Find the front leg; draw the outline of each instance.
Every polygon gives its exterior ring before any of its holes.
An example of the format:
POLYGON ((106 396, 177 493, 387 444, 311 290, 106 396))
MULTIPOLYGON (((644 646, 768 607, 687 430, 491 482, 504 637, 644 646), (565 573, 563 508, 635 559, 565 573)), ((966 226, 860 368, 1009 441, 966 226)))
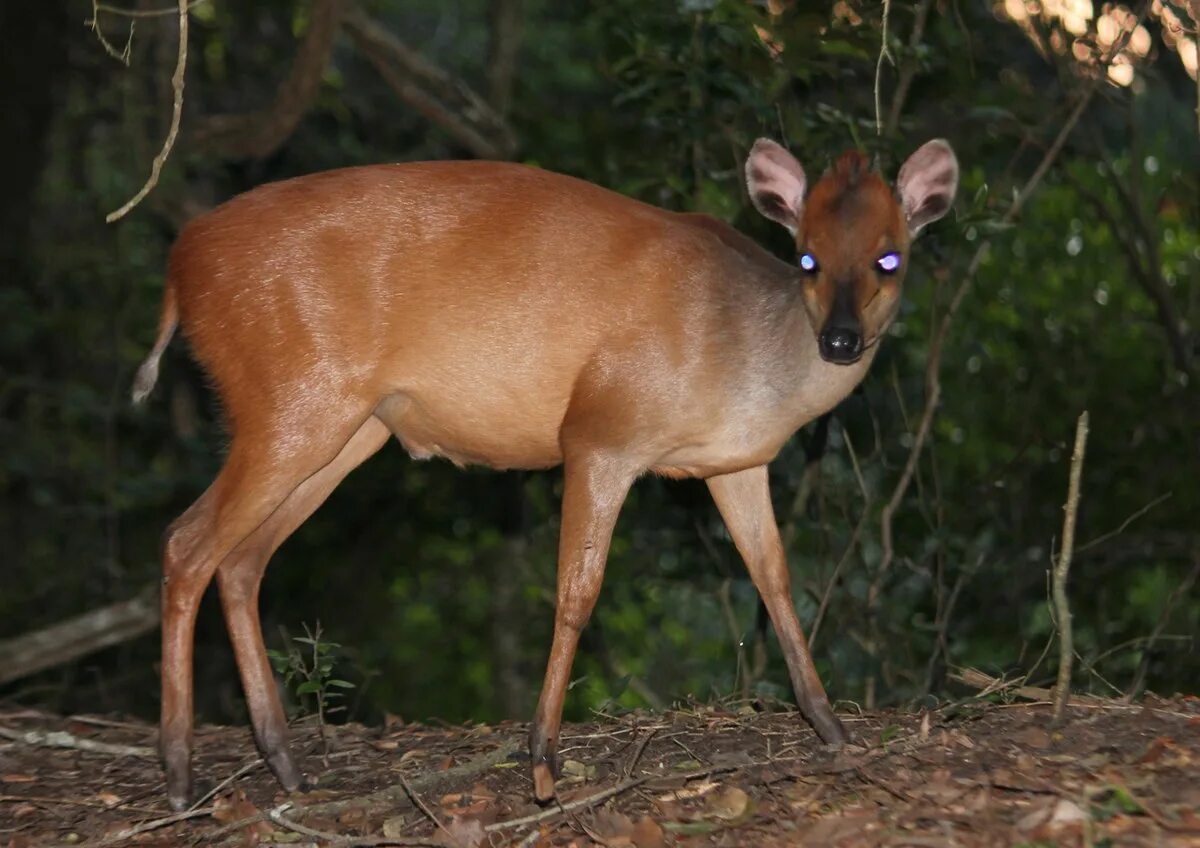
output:
POLYGON ((593 452, 571 458, 565 463, 557 585, 557 600, 553 640, 543 687, 530 733, 530 742, 535 798, 543 804, 554 798, 554 777, 557 771, 556 752, 564 699, 580 633, 593 611, 600 589, 614 525, 635 473, 620 462, 593 452))
POLYGON ((794 608, 785 554, 770 499, 767 469, 765 465, 738 472, 709 478, 707 484, 732 538, 746 564, 753 582, 762 597, 782 647, 800 710, 825 743, 840 744, 847 740, 847 733, 833 712, 816 670, 794 608))

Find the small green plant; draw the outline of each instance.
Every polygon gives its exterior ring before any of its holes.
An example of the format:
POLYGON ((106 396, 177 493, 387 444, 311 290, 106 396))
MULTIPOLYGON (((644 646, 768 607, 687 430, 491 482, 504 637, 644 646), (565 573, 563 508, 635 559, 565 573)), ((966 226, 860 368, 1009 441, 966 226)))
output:
POLYGON ((311 631, 307 623, 303 624, 305 636, 291 637, 284 651, 269 650, 268 654, 275 671, 284 677, 284 683, 296 696, 302 712, 309 712, 307 705, 313 704, 310 714, 315 714, 323 743, 323 760, 328 756, 327 717, 344 710, 344 706, 334 706, 333 702, 344 696, 341 690, 354 689, 354 684, 334 677, 333 672, 341 645, 324 639, 319 620, 311 631))

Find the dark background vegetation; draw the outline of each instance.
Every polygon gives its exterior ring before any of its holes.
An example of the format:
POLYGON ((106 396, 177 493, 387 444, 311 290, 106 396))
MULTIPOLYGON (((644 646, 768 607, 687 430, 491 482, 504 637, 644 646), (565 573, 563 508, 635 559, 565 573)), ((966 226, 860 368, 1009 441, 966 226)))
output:
MULTIPOLYGON (((156 330, 166 251, 184 220, 262 182, 349 164, 493 155, 573 174, 662 206, 717 214, 786 257, 788 239, 751 210, 740 167, 755 136, 784 139, 814 176, 844 147, 867 148, 891 176, 908 152, 934 135, 950 139, 964 168, 957 209, 919 241, 900 318, 862 387, 825 424, 802 431, 771 467, 801 618, 809 628, 826 598, 814 652, 831 697, 874 705, 948 696, 956 667, 1050 681, 1057 659, 1038 660, 1054 631, 1046 576, 1059 539, 1074 419, 1086 407, 1092 423, 1071 589, 1078 655, 1075 686, 1099 693, 1198 691, 1200 602, 1191 583, 1200 567, 1200 356, 1200 158, 1196 95, 1161 4, 1139 9, 1149 41, 1127 86, 1104 81, 1089 45, 1049 12, 1020 22, 979 0, 892 2, 889 19, 891 55, 881 70, 882 137, 875 130, 875 78, 883 18, 878 4, 503 0, 273 0, 199 3, 192 11, 182 131, 157 188, 127 218, 108 226, 103 218, 141 187, 169 122, 178 30, 173 14, 136 19, 127 66, 110 56, 89 26, 90 2, 0 4, 3 190, 0 204, 0 640, 133 596, 157 580, 160 534, 216 474, 224 441, 216 406, 181 340, 169 348, 158 389, 144 408, 130 406, 127 387, 156 330), (969 283, 940 355, 940 401, 912 480, 895 505, 891 556, 883 541, 883 512, 900 481, 931 386, 927 374, 932 338, 963 281, 969 283), (443 89, 409 69, 380 74, 389 57, 364 36, 373 27, 400 41, 451 80, 443 89), (1012 227, 1003 217, 1083 97, 1084 113, 1012 227), (433 121, 391 84, 407 78, 428 89, 446 114, 433 121), (984 239, 991 242, 973 277, 967 270, 984 239), (328 27, 328 52, 312 28, 328 27)), ((492 720, 529 715, 549 646, 560 473, 504 474, 411 460, 394 444, 354 474, 276 556, 264 585, 263 616, 269 646, 317 621, 342 648, 337 675, 357 684, 346 699, 350 716, 492 720)), ((765 670, 755 667, 753 591, 701 483, 646 479, 636 484, 617 527, 603 595, 578 657, 566 714, 728 696, 791 699, 772 636, 765 670)), ((5 686, 0 695, 33 706, 156 715, 158 638, 152 633, 5 686)), ((203 720, 243 721, 240 687, 214 598, 206 599, 198 631, 197 708, 203 720)), ((102 12, 98 28, 118 54, 129 40, 129 18, 102 12)))

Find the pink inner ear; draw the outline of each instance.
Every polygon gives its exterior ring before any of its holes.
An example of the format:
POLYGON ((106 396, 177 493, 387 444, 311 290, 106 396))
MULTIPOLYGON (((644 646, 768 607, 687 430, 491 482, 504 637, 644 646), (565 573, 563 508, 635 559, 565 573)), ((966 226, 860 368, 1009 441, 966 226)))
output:
POLYGON ((938 139, 926 143, 911 155, 901 168, 897 178, 897 188, 901 198, 910 233, 915 235, 922 227, 942 217, 951 207, 957 187, 958 177, 958 164, 952 149, 945 141, 938 139))
POLYGON ((746 176, 749 193, 752 201, 761 214, 795 232, 798 228, 806 184, 806 179, 803 169, 795 158, 783 147, 767 139, 760 139, 754 144, 746 163, 746 176))

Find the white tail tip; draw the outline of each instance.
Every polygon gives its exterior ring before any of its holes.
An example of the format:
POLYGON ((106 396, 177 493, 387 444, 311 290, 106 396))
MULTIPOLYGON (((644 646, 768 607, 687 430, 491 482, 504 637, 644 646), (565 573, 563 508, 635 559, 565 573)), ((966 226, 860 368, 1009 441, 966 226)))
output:
POLYGON ((134 380, 131 394, 134 405, 140 404, 147 398, 152 391, 157 381, 159 368, 159 361, 161 353, 156 351, 150 355, 139 368, 134 380))

